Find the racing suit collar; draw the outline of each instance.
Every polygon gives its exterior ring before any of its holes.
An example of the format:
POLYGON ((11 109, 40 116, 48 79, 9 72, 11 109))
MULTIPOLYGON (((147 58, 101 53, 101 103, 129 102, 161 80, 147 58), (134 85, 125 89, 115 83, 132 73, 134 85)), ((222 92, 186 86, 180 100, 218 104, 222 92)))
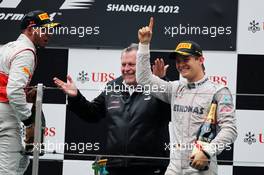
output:
POLYGON ((33 49, 34 49, 35 52, 36 50, 36 49, 32 41, 24 34, 20 34, 20 35, 17 40, 23 41, 23 42, 27 43, 27 45, 33 49))
POLYGON ((202 85, 207 81, 208 81, 208 77, 204 76, 202 79, 196 82, 188 83, 185 85, 190 89, 194 89, 202 85))

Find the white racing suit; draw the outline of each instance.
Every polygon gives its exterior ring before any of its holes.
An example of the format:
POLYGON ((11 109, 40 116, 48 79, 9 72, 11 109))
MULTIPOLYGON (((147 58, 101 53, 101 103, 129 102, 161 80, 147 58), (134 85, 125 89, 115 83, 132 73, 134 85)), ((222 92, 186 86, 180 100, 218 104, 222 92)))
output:
POLYGON ((21 121, 27 120, 31 114, 31 109, 27 106, 25 90, 24 89, 28 84, 32 76, 34 70, 35 64, 35 46, 28 37, 22 33, 17 40, 12 42, 7 43, 0 48, 0 175, 22 175, 26 169, 29 163, 28 157, 22 154, 23 150, 21 133, 22 135, 21 125, 21 121))
POLYGON ((139 48, 137 56, 137 71, 136 71, 138 83, 145 86, 148 85, 154 96, 166 102, 171 104, 171 122, 169 127, 170 129, 170 163, 165 174, 166 175, 217 175, 217 168, 216 155, 221 153, 221 151, 231 149, 230 145, 234 142, 237 136, 236 122, 234 114, 235 110, 233 103, 232 96, 229 90, 225 87, 212 82, 206 77, 197 82, 189 84, 187 82, 179 81, 167 82, 151 74, 150 63, 149 59, 150 57, 149 45, 139 44, 139 48), (197 133, 209 111, 213 98, 217 101, 218 105, 217 110, 217 135, 211 142, 208 147, 204 147, 203 149, 210 157, 209 169, 205 171, 200 171, 191 167, 190 166, 190 159, 197 133))

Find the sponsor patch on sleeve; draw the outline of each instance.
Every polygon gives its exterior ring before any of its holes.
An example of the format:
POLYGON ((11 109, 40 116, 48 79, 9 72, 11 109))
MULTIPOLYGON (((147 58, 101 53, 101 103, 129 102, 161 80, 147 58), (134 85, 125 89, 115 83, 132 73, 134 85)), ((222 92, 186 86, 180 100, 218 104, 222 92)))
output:
POLYGON ((23 73, 24 73, 30 77, 31 75, 29 68, 25 67, 22 68, 23 73))
POLYGON ((230 96, 226 95, 224 95, 223 100, 222 98, 221 104, 227 104, 225 105, 232 104, 232 100, 230 96))
POLYGON ((228 113, 233 111, 233 108, 229 106, 225 106, 221 108, 220 111, 222 113, 228 113))

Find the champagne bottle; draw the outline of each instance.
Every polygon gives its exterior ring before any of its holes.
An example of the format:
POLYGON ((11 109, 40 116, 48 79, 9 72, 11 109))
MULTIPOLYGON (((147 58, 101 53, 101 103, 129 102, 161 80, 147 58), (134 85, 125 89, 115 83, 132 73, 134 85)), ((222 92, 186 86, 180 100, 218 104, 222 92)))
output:
MULTIPOLYGON (((214 100, 213 100, 208 114, 204 122, 199 129, 197 133, 197 139, 194 146, 192 153, 192 155, 194 155, 205 147, 207 147, 210 143, 215 137, 217 133, 216 132, 216 116, 217 102, 214 100)), ((206 170, 210 167, 206 166, 203 170, 206 170)), ((191 161, 190 165, 192 163, 191 161)))

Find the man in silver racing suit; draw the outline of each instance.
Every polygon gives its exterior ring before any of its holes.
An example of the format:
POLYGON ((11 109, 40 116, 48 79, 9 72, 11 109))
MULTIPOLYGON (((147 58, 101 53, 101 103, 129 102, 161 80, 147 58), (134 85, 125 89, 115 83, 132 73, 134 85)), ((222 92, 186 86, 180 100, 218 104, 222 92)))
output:
MULTIPOLYGON (((156 91, 152 92, 154 96, 166 102, 171 104, 171 111, 170 140, 171 144, 170 151, 170 162, 165 175, 217 175, 217 166, 216 155, 220 154, 225 149, 231 149, 230 145, 234 142, 237 136, 235 113, 232 96, 228 88, 212 82, 205 76, 204 69, 204 58, 202 54, 202 50, 197 43, 190 41, 184 41, 179 43, 174 51, 171 55, 176 61, 176 67, 179 72, 187 81, 179 81, 167 82, 153 75, 150 68, 150 52, 149 47, 152 36, 153 22, 152 17, 148 26, 142 28, 138 30, 139 48, 137 56, 137 70, 136 74, 138 83, 144 85, 156 86, 156 91), (212 100, 217 100, 217 136, 210 142, 209 146, 204 147, 193 155, 192 150, 196 137, 198 131, 209 111, 212 100), (203 170, 205 166, 209 166, 209 170, 203 170)), ((164 62, 162 59, 157 61, 157 65, 164 68, 164 62)))
POLYGON ((51 25, 53 27, 59 24, 51 22, 47 13, 39 10, 35 10, 25 15, 21 23, 21 33, 17 40, 3 45, 0 49, 0 175, 19 175, 23 174, 27 167, 29 162, 27 156, 23 154, 20 123, 22 121, 27 128, 26 131, 26 141, 31 138, 32 141, 34 128, 32 125, 33 121, 31 117, 31 111, 27 104, 25 91, 32 77, 36 64, 36 47, 44 47, 48 42, 50 35, 44 31, 41 27, 48 27, 51 25))

